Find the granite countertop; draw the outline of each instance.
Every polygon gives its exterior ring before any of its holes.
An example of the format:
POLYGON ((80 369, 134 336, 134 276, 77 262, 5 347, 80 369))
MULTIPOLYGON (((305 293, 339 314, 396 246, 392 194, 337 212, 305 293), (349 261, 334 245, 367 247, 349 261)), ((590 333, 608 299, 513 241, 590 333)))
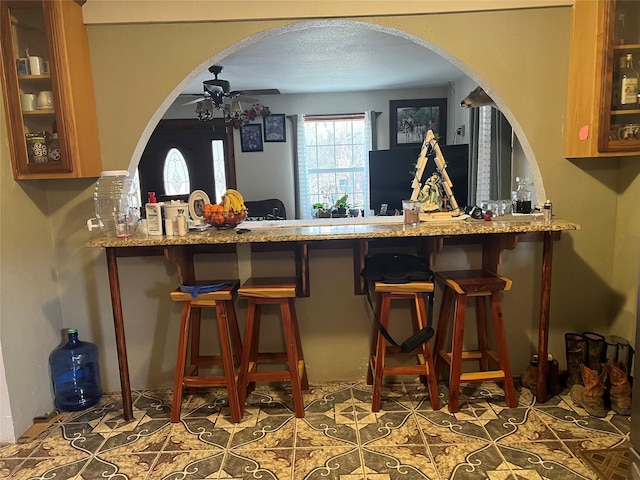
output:
POLYGON ((568 221, 555 219, 549 224, 545 224, 542 218, 520 219, 513 217, 502 219, 498 217, 491 221, 475 220, 469 218, 457 220, 433 220, 423 221, 416 227, 403 227, 401 218, 391 217, 387 220, 379 222, 375 216, 370 219, 363 218, 325 219, 307 221, 293 220, 257 222, 245 222, 235 229, 220 230, 211 228, 200 232, 191 231, 185 236, 148 236, 137 234, 128 238, 120 238, 101 236, 87 242, 86 247, 129 247, 253 243, 357 239, 392 238, 430 236, 450 236, 488 234, 579 230, 581 225, 568 221), (249 229, 247 233, 237 234, 238 228, 249 229))

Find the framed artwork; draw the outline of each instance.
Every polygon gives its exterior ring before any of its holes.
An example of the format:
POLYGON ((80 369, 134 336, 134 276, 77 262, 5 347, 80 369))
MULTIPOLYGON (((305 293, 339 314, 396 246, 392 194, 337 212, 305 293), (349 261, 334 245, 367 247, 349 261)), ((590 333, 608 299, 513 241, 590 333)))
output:
POLYGON ((285 114, 273 114, 264 116, 264 142, 286 142, 285 114))
POLYGON ((438 98, 434 99, 390 100, 390 116, 389 120, 390 130, 390 148, 422 145, 428 130, 432 130, 435 136, 446 144, 447 104, 447 98, 438 98))
POLYGON ((240 127, 241 145, 241 152, 258 152, 263 151, 262 125, 258 123, 256 124, 246 124, 240 127))

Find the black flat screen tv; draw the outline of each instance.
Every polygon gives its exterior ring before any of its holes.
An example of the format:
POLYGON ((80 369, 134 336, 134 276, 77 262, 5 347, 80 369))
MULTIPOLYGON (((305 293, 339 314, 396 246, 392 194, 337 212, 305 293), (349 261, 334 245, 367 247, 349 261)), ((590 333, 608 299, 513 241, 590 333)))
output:
MULTIPOLYGON (((388 214, 393 215, 396 210, 402 211, 402 200, 410 198, 412 192, 411 185, 421 147, 403 147, 389 150, 377 150, 369 152, 369 172, 370 208, 378 215, 382 204, 388 204, 388 214)), ((463 209, 467 204, 469 187, 469 145, 465 144, 439 146, 446 163, 446 170, 453 184, 452 190, 459 207, 463 209)), ((422 177, 423 182, 436 170, 436 164, 434 158, 430 155, 422 177)))

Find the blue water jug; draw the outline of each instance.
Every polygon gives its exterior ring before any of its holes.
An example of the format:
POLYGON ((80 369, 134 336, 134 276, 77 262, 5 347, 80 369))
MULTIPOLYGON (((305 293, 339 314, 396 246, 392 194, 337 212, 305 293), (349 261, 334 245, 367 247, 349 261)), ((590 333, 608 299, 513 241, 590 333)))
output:
POLYGON ((61 411, 76 411, 88 408, 98 403, 102 396, 99 366, 98 351, 96 344, 78 340, 78 329, 68 329, 68 342, 64 345, 58 347, 51 354, 49 360, 55 398, 55 407, 61 411))

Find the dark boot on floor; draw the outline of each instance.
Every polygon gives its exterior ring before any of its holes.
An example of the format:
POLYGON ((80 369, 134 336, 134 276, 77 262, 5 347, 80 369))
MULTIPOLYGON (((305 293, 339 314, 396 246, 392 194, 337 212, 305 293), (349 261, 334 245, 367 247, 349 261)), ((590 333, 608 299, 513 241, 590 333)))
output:
POLYGON ((583 407, 588 414, 592 416, 601 418, 605 417, 608 411, 605 407, 603 398, 604 392, 604 380, 606 376, 607 369, 603 367, 601 372, 589 368, 584 365, 580 365, 582 376, 583 385, 576 384, 571 387, 570 396, 576 405, 583 407))
POLYGON ((631 415, 631 389, 625 367, 621 362, 616 365, 608 364, 609 395, 612 410, 616 413, 622 415, 631 415))
POLYGON ((557 395, 561 393, 563 389, 560 379, 559 364, 557 360, 553 360, 548 363, 547 382, 547 393, 553 395, 557 395))
POLYGON ((592 369, 598 368, 599 365, 606 363, 606 351, 607 345, 604 336, 593 332, 585 332, 581 335, 587 340, 588 361, 587 365, 592 369))
POLYGON ((614 335, 609 338, 616 342, 617 348, 617 354, 615 360, 610 360, 609 363, 615 365, 619 363, 623 365, 623 369, 627 372, 631 371, 633 361, 634 351, 633 347, 630 345, 629 341, 619 336, 614 335))
POLYGON ((565 336, 565 343, 568 375, 567 380, 567 386, 570 387, 577 384, 582 384, 580 369, 580 364, 587 364, 588 360, 587 340, 583 335, 572 333, 567 333, 565 336))

